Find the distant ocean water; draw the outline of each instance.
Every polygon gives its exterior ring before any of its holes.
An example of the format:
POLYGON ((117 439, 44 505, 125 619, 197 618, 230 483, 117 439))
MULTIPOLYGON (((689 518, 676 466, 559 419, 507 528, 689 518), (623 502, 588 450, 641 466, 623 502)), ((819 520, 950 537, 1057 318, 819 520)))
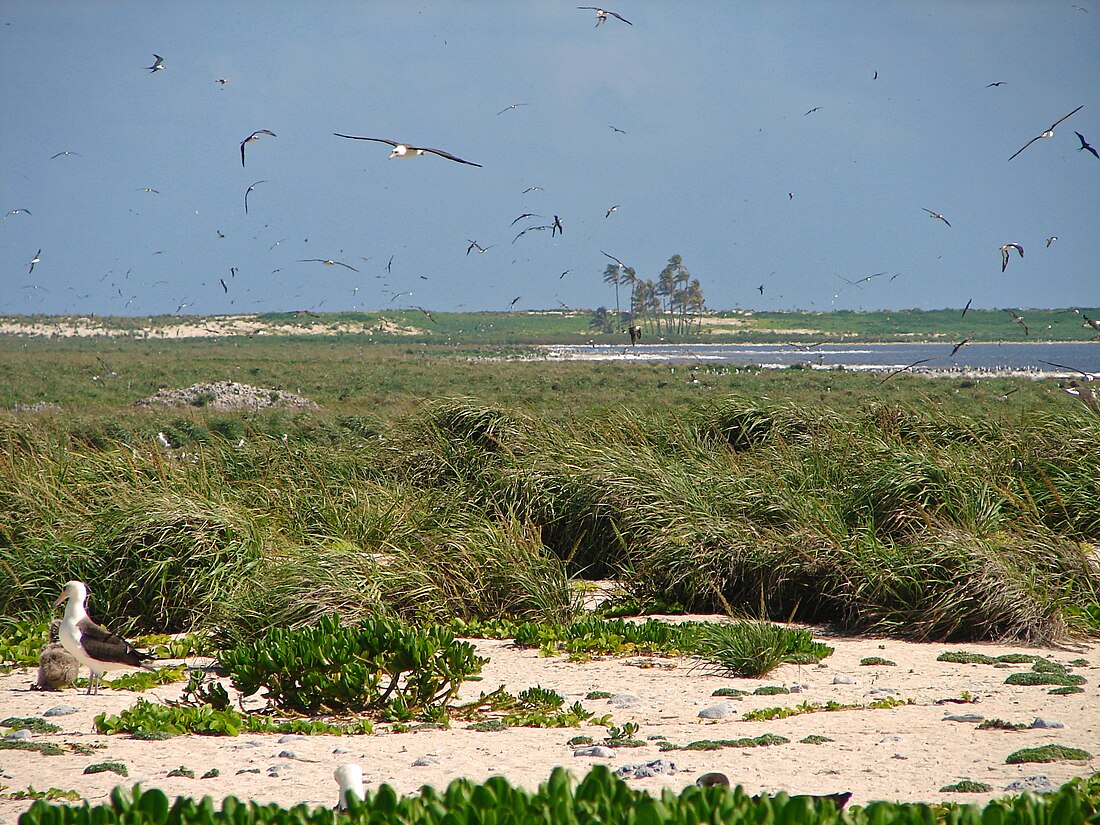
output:
POLYGON ((898 369, 922 360, 914 369, 921 370, 1072 372, 1076 370, 1100 374, 1100 342, 1014 343, 969 343, 950 356, 955 343, 933 343, 914 343, 826 344, 806 350, 783 344, 647 344, 635 346, 547 346, 543 348, 549 357, 567 360, 629 360, 679 363, 700 361, 705 362, 778 368, 798 364, 827 368, 840 366, 851 369, 898 369), (1058 364, 1068 369, 1058 369, 1043 361, 1058 364))

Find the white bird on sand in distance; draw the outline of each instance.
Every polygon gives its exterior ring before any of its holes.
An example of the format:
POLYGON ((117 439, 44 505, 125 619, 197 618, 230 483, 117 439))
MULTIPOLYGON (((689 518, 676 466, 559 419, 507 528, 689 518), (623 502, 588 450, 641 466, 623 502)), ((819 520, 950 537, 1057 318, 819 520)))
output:
POLYGON ((921 208, 929 214, 930 218, 940 220, 948 226, 952 226, 943 215, 933 211, 926 208, 921 208))
POLYGON ((1002 273, 1006 270, 1009 260, 1010 250, 1015 249, 1021 258, 1024 256, 1024 248, 1019 243, 1009 243, 999 248, 1002 255, 1002 273))
POLYGON ((469 255, 475 248, 480 253, 484 253, 496 245, 494 244, 484 247, 480 246, 478 242, 470 239, 466 254, 469 255))
POLYGON ((345 763, 336 768, 333 775, 339 786, 339 799, 337 809, 346 811, 349 807, 349 798, 354 797, 361 803, 364 798, 364 788, 362 767, 355 763, 345 763))
POLYGON ((152 66, 144 67, 153 73, 164 69, 164 58, 154 53, 154 62, 152 66))
POLYGON ((1063 122, 1081 109, 1084 105, 1081 105, 1054 123, 1044 132, 1030 140, 1009 158, 1009 162, 1036 141, 1040 139, 1045 139, 1053 137, 1055 127, 1063 122))
POLYGON ((578 9, 591 10, 596 11, 596 25, 597 27, 606 22, 608 15, 610 15, 629 25, 633 24, 615 12, 597 7, 577 7, 578 9))
POLYGON ((418 157, 428 153, 432 153, 456 162, 481 168, 481 164, 465 160, 445 151, 428 147, 419 147, 397 142, 389 139, 355 136, 338 133, 334 133, 335 136, 349 139, 379 142, 390 145, 394 149, 388 158, 407 158, 418 157))
POLYGON ((1046 238, 1046 247, 1049 248, 1054 241, 1058 240, 1058 237, 1054 235, 1046 238))
POLYGON ((254 189, 259 184, 267 182, 266 180, 260 180, 251 184, 246 190, 244 197, 244 210, 247 215, 248 212, 248 196, 254 189))
POLYGON ((1087 150, 1100 160, 1100 155, 1094 147, 1088 143, 1083 135, 1079 132, 1075 131, 1075 135, 1079 138, 1081 145, 1078 149, 1078 151, 1082 151, 1087 150))
POLYGON ((299 262, 319 262, 327 266, 341 266, 353 271, 360 271, 346 263, 330 259, 299 259, 299 262))
POLYGON ((41 257, 40 257, 42 249, 40 248, 32 259, 29 263, 29 269, 28 274, 33 273, 33 269, 36 264, 41 262, 41 257))
POLYGON ((109 670, 131 667, 139 667, 149 670, 156 670, 145 662, 153 658, 152 654, 137 651, 124 639, 92 621, 86 611, 87 588, 83 583, 75 580, 65 584, 54 606, 67 602, 59 634, 63 648, 81 664, 89 668, 91 672, 87 694, 97 693, 101 676, 109 670))
POLYGON ((277 137, 277 135, 271 131, 266 129, 262 129, 253 132, 240 143, 240 150, 242 166, 245 166, 245 145, 250 142, 257 140, 263 135, 277 137))
POLYGON ((1005 310, 1011 317, 1012 321, 1021 326, 1025 333, 1025 335, 1029 335, 1029 331, 1024 321, 1023 317, 1019 315, 1009 308, 1005 310))

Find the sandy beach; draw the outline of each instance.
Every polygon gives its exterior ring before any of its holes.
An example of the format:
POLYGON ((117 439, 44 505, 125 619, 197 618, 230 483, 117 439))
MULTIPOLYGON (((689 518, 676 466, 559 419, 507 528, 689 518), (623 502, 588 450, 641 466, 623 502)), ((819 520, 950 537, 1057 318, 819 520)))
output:
MULTIPOLYGON (((29 788, 74 790, 93 803, 103 801, 115 784, 159 787, 171 795, 220 798, 230 795, 289 806, 301 802, 331 807, 337 794, 332 770, 343 762, 359 762, 370 788, 385 782, 406 795, 426 784, 441 787, 458 776, 480 781, 496 774, 533 789, 559 764, 582 776, 594 763, 616 768, 664 759, 675 764, 675 772, 626 781, 644 790, 680 789, 706 771, 721 771, 751 792, 826 793, 851 790, 854 805, 874 800, 983 802, 1020 780, 1041 776, 1032 785, 1053 785, 1100 770, 1100 761, 1010 765, 1004 759, 1016 750, 1052 743, 1100 752, 1100 704, 1096 696, 1100 653, 1095 645, 1053 650, 990 644, 927 644, 818 634, 836 650, 818 666, 784 665, 762 680, 730 678, 709 672, 691 658, 634 657, 573 663, 499 641, 477 640, 479 654, 490 657, 481 681, 465 683, 458 701, 465 701, 503 685, 513 694, 536 685, 554 690, 599 715, 611 712, 613 724, 637 723, 645 748, 614 748, 610 757, 576 756, 567 740, 584 733, 601 742, 607 729, 590 725, 559 729, 510 728, 499 732, 475 732, 459 720, 449 729, 392 733, 380 724, 371 735, 294 737, 244 734, 238 737, 183 736, 155 742, 94 734, 92 718, 102 712, 115 713, 135 703, 141 694, 105 689, 95 697, 70 688, 59 692, 32 691, 33 669, 0 676, 0 717, 34 717, 59 704, 75 707, 77 712, 51 718, 63 731, 33 739, 95 748, 95 752, 48 756, 16 749, 0 752, 0 780, 8 793, 29 788), (1050 695, 1048 686, 1006 686, 1007 675, 1030 668, 1025 664, 1002 667, 936 661, 941 652, 961 650, 994 655, 1025 652, 1064 663, 1084 658, 1072 671, 1086 678, 1083 694, 1050 695), (888 696, 914 703, 892 708, 816 712, 767 721, 744 721, 741 715, 752 709, 831 701, 864 704, 888 696), (788 738, 790 743, 765 747, 660 751, 658 736, 679 745, 706 739, 737 739, 768 733, 788 738), (968 714, 1030 725, 1037 717, 1065 727, 1014 731, 977 729, 977 721, 948 721, 945 716, 968 714), (802 686, 800 694, 713 697, 716 688, 752 690, 762 685, 802 686), (994 791, 983 794, 942 793, 939 788, 966 779, 990 784, 994 791), (82 773, 88 765, 106 761, 124 762, 129 775, 82 773), (698 717, 701 709, 727 704, 729 716, 712 722, 698 717), (594 690, 637 699, 585 699, 594 690), (895 665, 860 665, 866 657, 883 657, 895 665), (196 778, 167 776, 180 766, 193 770, 196 778), (834 740, 817 745, 798 741, 813 734, 834 740), (965 704, 936 702, 966 696, 975 700, 965 704), (220 775, 201 779, 213 767, 220 775)), ((13 825, 30 800, 0 799, 0 822, 13 825)), ((183 683, 145 692, 145 699, 179 699, 183 683)))

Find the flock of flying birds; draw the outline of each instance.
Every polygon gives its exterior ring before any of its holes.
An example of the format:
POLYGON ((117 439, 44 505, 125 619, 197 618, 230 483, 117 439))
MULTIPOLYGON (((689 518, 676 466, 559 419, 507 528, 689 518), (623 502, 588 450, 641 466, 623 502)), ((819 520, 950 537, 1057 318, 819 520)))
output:
MULTIPOLYGON (((337 138, 380 143, 391 146, 390 159, 408 159, 434 155, 456 163, 482 169, 481 164, 463 158, 442 149, 397 141, 389 138, 333 133, 337 138)), ((540 219, 547 222, 522 227, 512 240, 513 244, 529 233, 549 230, 552 237, 564 233, 564 223, 560 215, 553 215, 552 220, 536 213, 524 212, 512 221, 512 226, 524 219, 540 219)), ((1081 110, 1082 104, 1057 120, 1041 133, 1033 137, 1007 159, 1011 162, 1036 142, 1054 137, 1056 128, 1081 110)), ((592 6, 578 6, 579 10, 595 12, 595 27, 601 27, 611 18, 631 26, 632 22, 613 10, 592 6)), ((277 138, 276 133, 268 129, 257 129, 239 142, 241 166, 246 167, 246 147, 264 137, 277 138)), ((1006 271, 1013 252, 1023 259, 1025 247, 1017 242, 1009 242, 1000 247, 1002 273, 1006 271)), ((356 273, 360 270, 346 262, 328 258, 306 258, 298 262, 315 262, 327 266, 340 266, 356 273)), ((483 255, 498 244, 482 245, 477 239, 467 239, 466 256, 475 251, 483 255)), ((1100 153, 1090 144, 1082 133, 1074 131, 1080 143, 1078 151, 1087 152, 1100 160, 1100 153)), ((165 60, 161 55, 153 54, 153 63, 145 68, 152 74, 166 70, 165 60)), ((249 197, 265 180, 257 180, 248 186, 244 193, 244 212, 249 213, 249 197)), ((952 226, 947 217, 929 208, 922 208, 931 219, 941 221, 947 228, 952 226)), ((880 272, 854 281, 838 275, 849 286, 856 286, 887 273, 880 272)), ((35 266, 42 263, 42 248, 28 262, 28 274, 33 273, 35 266)), ((1026 335, 1029 331, 1021 316, 1006 309, 1026 335)), ((530 104, 517 102, 507 106, 495 114, 500 115, 530 104)), ((31 215, 30 210, 18 208, 6 213, 5 218, 21 214, 31 215)), ((619 203, 606 208, 604 217, 608 218, 620 209, 619 203)), ((79 156, 78 152, 64 151, 53 155, 52 159, 64 156, 79 156)), ((1100 325, 1086 318, 1086 325, 1100 332, 1100 325)), ((228 294, 229 287, 224 278, 218 278, 222 289, 228 294)), ((805 111, 804 116, 809 116, 820 110, 820 105, 805 111)), ((1056 234, 1045 239, 1047 248, 1057 239, 1056 234)), ((627 269, 626 264, 611 256, 621 270, 627 269)), ((952 352, 953 357, 969 340, 964 340, 952 352)), ((989 83, 986 88, 1002 86, 1004 81, 989 83)), ((523 191, 525 195, 542 187, 533 186, 523 191)), ((225 77, 214 81, 223 86, 229 82, 225 77)), ((178 306, 177 313, 190 304, 184 301, 178 306)), ((520 297, 511 300, 509 309, 514 308, 520 297)), ((431 314, 419 307, 414 307, 421 310, 434 323, 431 314)), ((964 317, 970 307, 969 300, 962 312, 964 317)), ((765 284, 756 287, 763 296, 765 284)), ((157 193, 157 189, 145 188, 144 192, 157 193)), ((392 255, 386 269, 392 271, 392 255)), ((558 278, 564 278, 571 270, 565 270, 558 278)), ((391 301, 411 292, 394 295, 391 301)), ((231 267, 231 277, 235 276, 237 268, 231 267)), ((612 125, 614 132, 626 133, 612 125)))

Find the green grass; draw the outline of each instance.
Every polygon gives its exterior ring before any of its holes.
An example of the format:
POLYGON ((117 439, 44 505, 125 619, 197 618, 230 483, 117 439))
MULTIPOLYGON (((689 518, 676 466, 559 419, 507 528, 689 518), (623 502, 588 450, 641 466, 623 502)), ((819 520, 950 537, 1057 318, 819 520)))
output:
MULTIPOLYGON (((696 386, 668 366, 469 361, 504 349, 325 339, 212 341, 0 340, 0 406, 46 399, 63 405, 61 412, 0 413, 0 613, 38 628, 64 580, 92 581, 91 613, 127 617, 118 632, 218 629, 236 638, 254 638, 273 622, 296 628, 334 611, 350 619, 378 613, 420 622, 530 620, 567 624, 580 614, 575 577, 618 578, 628 600, 776 621, 829 622, 850 630, 935 640, 1002 639, 1041 642, 1100 631, 1100 586, 1087 549, 1100 543, 1100 421, 1049 382, 896 377, 890 382, 840 371, 702 369, 696 386), (216 413, 207 409, 137 410, 131 402, 158 389, 223 378, 300 392, 324 405, 312 412, 216 413), (166 452, 155 441, 161 431, 180 449, 166 452)), ((24 632, 1 633, 15 658, 28 658, 32 643, 24 632)))

